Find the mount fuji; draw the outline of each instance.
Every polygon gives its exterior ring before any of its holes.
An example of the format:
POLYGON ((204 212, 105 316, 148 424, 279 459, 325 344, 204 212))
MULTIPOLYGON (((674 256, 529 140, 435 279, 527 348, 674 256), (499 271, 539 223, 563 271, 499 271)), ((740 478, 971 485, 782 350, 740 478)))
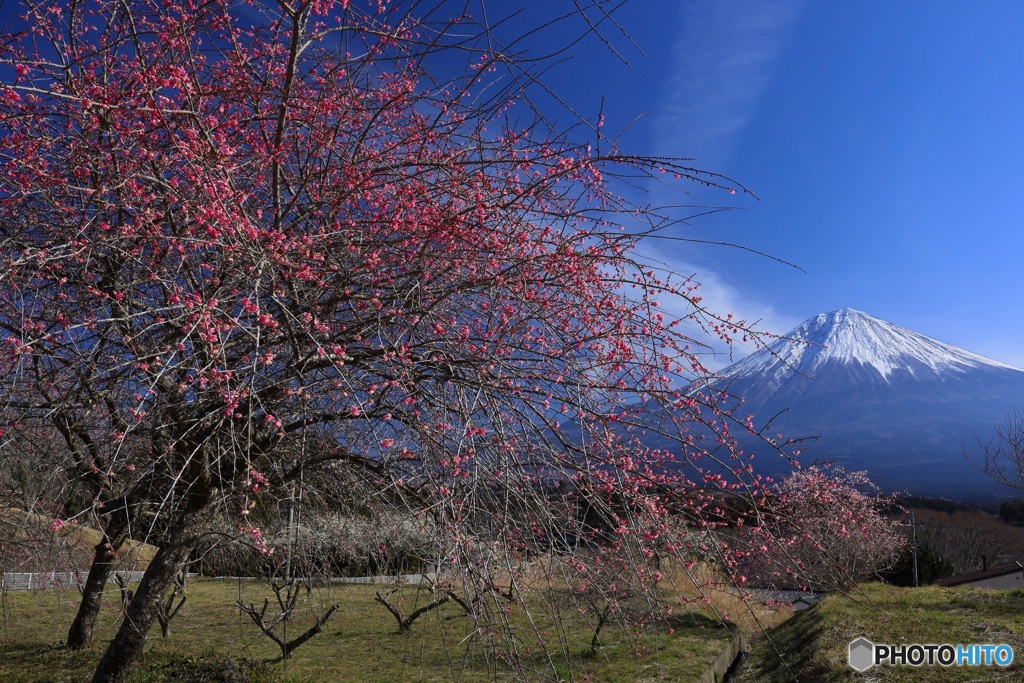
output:
MULTIPOLYGON (((816 437, 804 446, 801 461, 834 460, 849 470, 867 469, 872 480, 886 490, 973 500, 1015 495, 973 468, 963 454, 978 451, 978 443, 994 440, 994 426, 1016 407, 1024 408, 1024 371, 986 358, 857 311, 847 308, 809 319, 777 341, 719 372, 712 385, 741 401, 734 414, 741 416, 753 414, 755 426, 770 424, 769 434, 780 433, 788 438, 816 437)), ((783 474, 779 458, 765 454, 755 459, 755 470, 768 474, 783 474)), ((740 442, 757 456, 757 444, 740 442)))

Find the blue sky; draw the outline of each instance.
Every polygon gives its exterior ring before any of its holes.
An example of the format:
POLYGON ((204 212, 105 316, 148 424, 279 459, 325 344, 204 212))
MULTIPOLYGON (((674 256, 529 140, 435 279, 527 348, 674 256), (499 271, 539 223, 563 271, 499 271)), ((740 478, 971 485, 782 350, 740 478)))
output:
MULTIPOLYGON (((627 151, 695 158, 694 165, 733 177, 756 193, 758 199, 699 191, 687 200, 696 205, 730 204, 736 210, 699 218, 677 229, 676 235, 739 243, 800 265, 806 273, 740 250, 661 243, 651 248, 679 274, 696 274, 715 309, 762 321, 770 331, 782 333, 814 314, 848 306, 1019 367, 1024 367, 1024 229, 1024 8, 1020 0, 899 0, 834 3, 791 0, 629 0, 614 15, 639 48, 605 22, 605 34, 629 65, 592 37, 572 46, 542 78, 582 114, 594 117, 605 97, 606 133, 626 128, 638 115, 647 114, 623 136, 627 151)), ((569 0, 487 2, 492 22, 520 3, 526 10, 504 29, 509 35, 573 5, 569 0)), ((530 39, 531 54, 562 45, 576 36, 563 23, 530 39)), ((654 203, 681 201, 654 189, 650 198, 654 203)), ((8 1, 0 5, 0 15, 9 16, 19 4, 8 1)), ((727 359, 709 362, 719 368, 727 359)))
POLYGON ((658 245, 659 253, 681 273, 697 272, 711 301, 747 318, 762 318, 769 330, 783 332, 814 314, 848 306, 1016 366, 1024 367, 1024 151, 1024 3, 937 1, 819 3, 788 0, 638 0, 624 6, 616 16, 647 56, 620 39, 629 69, 597 41, 586 42, 544 79, 582 110, 596 109, 602 95, 608 99, 608 130, 626 126, 637 113, 649 114, 624 137, 633 151, 695 158, 698 166, 730 175, 754 191, 758 200, 697 192, 693 203, 731 203, 737 210, 694 220, 678 234, 740 243, 798 264, 806 273, 734 249, 658 245))

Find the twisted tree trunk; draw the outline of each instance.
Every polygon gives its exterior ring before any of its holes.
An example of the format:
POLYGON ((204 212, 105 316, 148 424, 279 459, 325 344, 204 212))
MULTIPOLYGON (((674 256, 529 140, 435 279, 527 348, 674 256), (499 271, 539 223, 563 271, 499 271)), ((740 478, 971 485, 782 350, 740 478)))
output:
POLYGON ((75 618, 68 632, 66 645, 69 650, 80 650, 88 646, 92 640, 95 623, 102 605, 103 592, 111 574, 117 558, 115 552, 126 540, 128 527, 127 519, 115 519, 108 525, 103 538, 95 547, 93 560, 83 589, 82 600, 75 618))
POLYGON ((188 560, 190 554, 199 539, 209 528, 216 512, 216 489, 205 487, 201 490, 193 489, 186 504, 145 573, 118 632, 99 663, 93 678, 93 683, 125 683, 143 651, 147 636, 158 618, 164 596, 173 585, 176 576, 188 560))

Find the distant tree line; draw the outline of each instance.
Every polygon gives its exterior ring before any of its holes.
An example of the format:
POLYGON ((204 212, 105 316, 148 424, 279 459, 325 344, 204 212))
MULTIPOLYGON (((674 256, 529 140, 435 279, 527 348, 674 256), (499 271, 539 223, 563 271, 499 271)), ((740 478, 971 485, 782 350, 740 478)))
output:
POLYGON ((1004 522, 1019 527, 1024 526, 1024 499, 1015 499, 1002 502, 1000 507, 999 516, 1004 522))

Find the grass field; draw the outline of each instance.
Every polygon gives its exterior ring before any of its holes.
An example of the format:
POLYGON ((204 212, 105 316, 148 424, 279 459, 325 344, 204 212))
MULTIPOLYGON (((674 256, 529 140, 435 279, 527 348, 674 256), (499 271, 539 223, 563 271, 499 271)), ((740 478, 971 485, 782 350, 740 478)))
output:
POLYGON ((948 683, 974 681, 1024 681, 1024 590, 1000 591, 966 588, 925 587, 917 589, 897 588, 874 583, 861 586, 850 596, 833 595, 758 639, 754 654, 745 668, 742 680, 746 683, 778 683, 796 681, 831 683, 859 681, 895 681, 948 683), (1005 643, 1015 648, 1016 660, 1008 667, 878 666, 859 674, 847 665, 848 643, 861 635, 876 643, 943 643, 958 644, 1005 643))
MULTIPOLYGON (((547 616, 528 619, 514 612, 509 623, 522 668, 513 672, 500 655, 499 648, 510 646, 486 637, 455 603, 449 603, 419 619, 408 633, 398 634, 394 618, 373 597, 380 586, 336 585, 312 589, 287 638, 292 638, 329 605, 340 605, 322 633, 296 651, 290 661, 279 662, 280 650, 234 605, 238 599, 261 606, 266 596, 275 604, 273 593, 265 583, 192 578, 188 586, 188 601, 173 622, 171 638, 161 639, 158 627, 151 635, 144 662, 133 679, 137 682, 242 680, 231 672, 242 669, 251 683, 343 681, 361 683, 451 681, 546 680, 627 682, 696 681, 724 646, 731 633, 708 607, 691 606, 666 622, 630 635, 613 625, 601 633, 602 646, 595 655, 589 651, 593 628, 580 611, 563 605, 557 620, 547 616)), ((0 680, 31 682, 86 681, 117 625, 119 595, 112 585, 93 648, 79 653, 68 652, 61 645, 77 605, 78 592, 41 591, 3 594, 0 631, 0 680)), ((406 586, 397 596, 409 607, 426 595, 406 586)))

